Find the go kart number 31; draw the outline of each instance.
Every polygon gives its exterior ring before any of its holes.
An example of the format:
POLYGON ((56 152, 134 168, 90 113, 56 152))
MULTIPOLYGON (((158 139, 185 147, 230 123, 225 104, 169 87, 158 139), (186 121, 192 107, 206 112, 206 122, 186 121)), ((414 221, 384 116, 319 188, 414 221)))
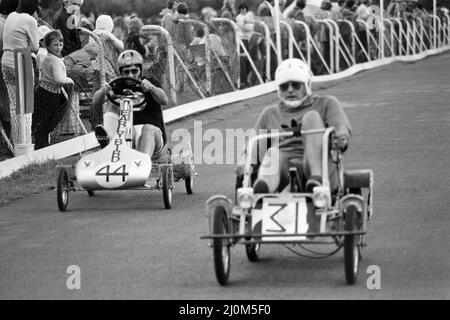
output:
POLYGON ((104 187, 110 188, 114 188, 119 187, 123 185, 127 182, 129 176, 129 172, 127 171, 127 167, 125 163, 110 163, 106 164, 99 165, 96 169, 96 173, 95 174, 96 178, 96 182, 100 185, 104 187))

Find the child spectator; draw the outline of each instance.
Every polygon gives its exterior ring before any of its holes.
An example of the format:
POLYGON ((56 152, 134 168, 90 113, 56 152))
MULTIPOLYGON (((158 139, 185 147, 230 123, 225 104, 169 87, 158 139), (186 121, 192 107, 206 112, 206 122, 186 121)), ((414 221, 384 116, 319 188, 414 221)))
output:
POLYGON ((67 94, 65 94, 63 86, 68 84, 73 85, 72 79, 68 78, 66 73, 66 69, 61 55, 64 43, 62 34, 59 30, 55 30, 48 33, 44 38, 44 43, 48 51, 46 58, 42 61, 42 74, 39 80, 39 85, 35 93, 35 109, 32 118, 32 131, 35 141, 35 150, 43 148, 49 145, 48 139, 50 134, 56 127, 64 116, 68 108, 68 101, 67 94))
POLYGON ((53 31, 48 27, 44 25, 38 28, 39 32, 39 47, 38 51, 36 55, 36 61, 37 67, 40 73, 41 69, 42 63, 45 58, 46 57, 48 52, 46 48, 44 43, 44 39, 45 35, 51 31, 53 31))

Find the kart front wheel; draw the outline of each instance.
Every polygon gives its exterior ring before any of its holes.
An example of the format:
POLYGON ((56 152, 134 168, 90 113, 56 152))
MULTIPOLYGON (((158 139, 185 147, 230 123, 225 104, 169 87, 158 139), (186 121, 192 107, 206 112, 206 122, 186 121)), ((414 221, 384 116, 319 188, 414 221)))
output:
POLYGON ((162 188, 164 205, 166 209, 171 209, 172 203, 173 192, 172 187, 170 182, 171 176, 171 169, 168 167, 164 167, 162 171, 162 188))
MULTIPOLYGON (((230 270, 230 245, 228 239, 219 238, 215 238, 213 241, 213 246, 214 262, 216 278, 220 285, 226 285, 228 282, 230 270)), ((229 228, 227 217, 225 211, 222 207, 216 207, 216 208, 213 214, 213 234, 218 235, 227 234, 229 230, 228 226, 229 228)))
MULTIPOLYGON (((359 267, 360 254, 359 241, 360 236, 356 235, 345 235, 344 240, 344 254, 345 272, 346 280, 347 284, 352 285, 356 283, 358 275, 359 267)), ((353 232, 359 230, 359 213, 357 209, 354 205, 349 205, 345 214, 345 231, 349 232, 353 232)))
POLYGON ((66 169, 64 168, 59 168, 58 170, 57 185, 56 192, 57 190, 57 199, 58 207, 61 212, 66 211, 69 199, 70 184, 69 180, 69 176, 66 169))

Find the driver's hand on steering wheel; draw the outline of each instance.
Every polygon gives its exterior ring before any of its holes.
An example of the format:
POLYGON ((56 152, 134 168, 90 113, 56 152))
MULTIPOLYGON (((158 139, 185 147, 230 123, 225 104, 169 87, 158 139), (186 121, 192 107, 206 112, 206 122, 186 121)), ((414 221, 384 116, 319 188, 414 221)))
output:
POLYGON ((141 83, 141 87, 144 92, 147 92, 151 90, 154 86, 149 80, 145 79, 143 79, 141 83))

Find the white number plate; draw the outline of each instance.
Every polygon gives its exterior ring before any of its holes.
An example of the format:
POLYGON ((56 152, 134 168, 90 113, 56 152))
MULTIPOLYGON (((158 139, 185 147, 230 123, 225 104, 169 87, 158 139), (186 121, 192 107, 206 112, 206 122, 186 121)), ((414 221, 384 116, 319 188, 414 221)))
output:
POLYGON ((272 198, 265 198, 263 204, 262 209, 258 210, 252 209, 252 228, 254 233, 260 233, 266 235, 280 235, 280 237, 263 237, 262 240, 267 241, 304 240, 305 236, 287 237, 283 237, 283 235, 291 234, 304 234, 308 232, 309 226, 307 220, 307 213, 308 213, 306 201, 304 198, 288 199, 272 198))

